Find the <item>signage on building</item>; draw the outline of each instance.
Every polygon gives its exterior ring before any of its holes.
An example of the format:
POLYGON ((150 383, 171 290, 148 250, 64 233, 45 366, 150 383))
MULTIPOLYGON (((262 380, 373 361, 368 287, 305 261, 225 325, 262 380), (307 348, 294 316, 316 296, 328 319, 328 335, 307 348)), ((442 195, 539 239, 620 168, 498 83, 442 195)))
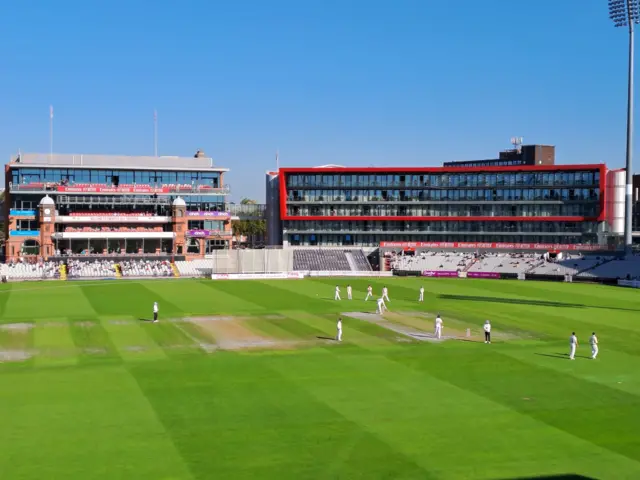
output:
POLYGON ((182 187, 178 186, 168 187, 134 186, 102 186, 98 185, 94 186, 63 186, 61 185, 56 187, 57 192, 64 193, 128 193, 151 194, 187 193, 194 192, 214 192, 219 189, 203 186, 186 186, 182 187))
POLYGON ((61 216, 57 217, 59 223, 85 223, 92 222, 115 223, 166 223, 170 221, 169 217, 149 216, 134 216, 124 215, 120 216, 116 215, 109 216, 97 215, 95 216, 81 215, 75 216, 61 216))
POLYGON ((188 230, 187 232, 187 236, 192 237, 207 237, 212 235, 216 235, 225 234, 226 232, 218 230, 188 230))
POLYGON ((226 218, 230 218, 230 212, 208 211, 187 211, 185 216, 192 217, 205 217, 226 218))
POLYGON ((9 233, 10 236, 38 236, 40 235, 40 231, 38 230, 11 230, 9 233))
POLYGON ((520 243, 494 243, 472 242, 398 242, 391 241, 387 242, 380 242, 380 248, 416 248, 437 249, 441 248, 474 249, 498 249, 521 250, 541 250, 580 251, 595 251, 608 250, 607 246, 597 245, 571 244, 520 243))
POLYGON ((10 209, 9 215, 14 216, 35 216, 36 214, 36 210, 24 209, 26 210, 14 209, 10 209))

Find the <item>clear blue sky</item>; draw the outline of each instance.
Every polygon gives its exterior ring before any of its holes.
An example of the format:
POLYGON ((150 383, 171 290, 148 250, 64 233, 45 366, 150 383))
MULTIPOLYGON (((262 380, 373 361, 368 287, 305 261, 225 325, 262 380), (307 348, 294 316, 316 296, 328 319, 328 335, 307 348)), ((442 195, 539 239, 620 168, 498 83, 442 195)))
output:
POLYGON ((55 106, 54 149, 57 153, 153 154, 153 109, 159 110, 159 154, 191 155, 200 147, 220 165, 233 169, 229 177, 236 200, 245 195, 264 200, 264 171, 275 167, 274 153, 279 148, 282 166, 308 166, 331 163, 347 165, 439 165, 443 161, 494 157, 498 150, 509 146, 510 136, 524 136, 525 143, 556 144, 559 163, 604 162, 615 168, 624 164, 627 32, 614 28, 608 18, 607 0, 352 0, 123 1, 97 2, 61 0, 46 2, 5 2, 2 8, 2 41, 0 45, 0 154, 5 161, 15 152, 47 152, 49 148, 49 104, 55 106))

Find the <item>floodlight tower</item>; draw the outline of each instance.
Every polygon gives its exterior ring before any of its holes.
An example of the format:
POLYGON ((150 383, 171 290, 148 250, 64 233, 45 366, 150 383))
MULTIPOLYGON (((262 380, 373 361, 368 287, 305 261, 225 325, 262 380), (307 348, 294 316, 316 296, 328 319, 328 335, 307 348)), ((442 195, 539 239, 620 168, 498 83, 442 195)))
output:
POLYGON ((634 26, 640 22, 640 0, 609 0, 609 15, 615 27, 628 27, 629 35, 628 64, 628 89, 627 112, 626 153, 626 179, 625 202, 625 226, 624 231, 625 253, 630 256, 632 252, 632 174, 633 120, 633 103, 634 99, 633 95, 634 83, 634 26))

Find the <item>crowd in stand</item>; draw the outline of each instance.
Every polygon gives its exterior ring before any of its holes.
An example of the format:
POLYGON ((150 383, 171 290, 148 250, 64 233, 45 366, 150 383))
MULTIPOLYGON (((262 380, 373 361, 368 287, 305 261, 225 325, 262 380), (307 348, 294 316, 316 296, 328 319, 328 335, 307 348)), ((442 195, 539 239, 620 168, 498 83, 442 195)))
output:
POLYGON ((150 212, 138 211, 140 212, 132 212, 110 211, 92 211, 88 212, 72 212, 68 215, 73 216, 133 216, 137 217, 146 216, 153 216, 154 214, 150 212))
POLYGON ((120 262, 121 271, 123 276, 128 277, 144 276, 147 277, 151 276, 154 277, 169 277, 173 276, 173 271, 170 262, 158 260, 132 260, 130 261, 124 261, 120 262))
POLYGON ((89 261, 69 260, 67 263, 67 274, 68 278, 85 277, 114 277, 116 274, 116 263, 111 260, 97 260, 89 261))
POLYGON ((60 267, 63 262, 48 261, 44 261, 37 259, 25 259, 15 261, 11 261, 3 266, 3 271, 2 275, 10 279, 14 278, 21 279, 43 279, 41 278, 54 279, 60 277, 60 267))

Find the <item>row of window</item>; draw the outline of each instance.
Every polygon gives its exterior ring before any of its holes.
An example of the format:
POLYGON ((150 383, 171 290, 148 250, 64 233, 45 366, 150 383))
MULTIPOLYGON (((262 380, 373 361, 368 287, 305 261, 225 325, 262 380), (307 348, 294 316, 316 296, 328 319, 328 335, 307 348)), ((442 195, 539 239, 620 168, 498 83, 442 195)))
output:
POLYGON ((286 212, 291 216, 385 216, 412 216, 419 217, 442 216, 468 217, 475 216, 511 216, 522 217, 545 216, 572 216, 597 217, 600 211, 599 205, 592 203, 570 203, 566 204, 480 204, 473 205, 463 204, 421 204, 409 205, 387 204, 361 205, 347 205, 343 204, 333 205, 289 205, 286 212))
MULTIPOLYGON (((51 195, 57 207, 61 214, 65 214, 61 211, 82 211, 92 209, 99 209, 102 211, 106 208, 118 208, 128 206, 137 206, 137 208, 144 208, 153 204, 153 196, 138 195, 129 197, 103 195, 79 196, 62 195, 73 199, 73 203, 71 203, 67 206, 60 200, 60 195, 51 195), (79 202, 80 197, 85 203, 79 202)), ((187 195, 181 198, 187 203, 187 210, 199 211, 224 211, 225 207, 225 197, 218 195, 187 195)), ((20 210, 37 209, 42 198, 41 194, 12 194, 10 208, 20 210)), ((167 207, 157 206, 164 209, 171 216, 170 202, 167 207)), ((170 201, 174 200, 171 196, 170 201)))
POLYGON ((395 188, 408 187, 461 187, 496 186, 557 186, 598 185, 600 181, 599 169, 590 171, 546 172, 471 173, 398 174, 289 174, 286 179, 287 188, 340 187, 391 187, 395 188))
POLYGON ((188 230, 205 230, 220 231, 224 230, 224 226, 225 222, 223 221, 209 220, 192 220, 188 222, 188 230))
POLYGON ((470 167, 493 166, 517 166, 526 164, 524 160, 485 160, 481 161, 459 162, 444 162, 443 165, 445 167, 470 167))
POLYGON ((498 242, 523 243, 584 244, 597 244, 597 237, 584 235, 548 236, 511 234, 507 235, 483 234, 457 234, 449 237, 440 235, 427 235, 421 233, 412 235, 380 234, 289 234, 284 238, 293 246, 350 246, 377 247, 382 241, 433 242, 498 242))
POLYGON ((597 222, 540 222, 486 221, 463 222, 455 221, 431 221, 419 222, 385 221, 368 222, 364 221, 287 221, 284 226, 287 232, 311 232, 315 231, 328 232, 480 232, 558 233, 559 234, 571 232, 580 233, 597 233, 599 228, 602 229, 597 222))
POLYGON ((145 171, 90 169, 75 169, 53 168, 49 169, 35 168, 16 168, 11 170, 12 174, 12 180, 14 184, 49 182, 91 183, 111 185, 116 177, 119 184, 189 184, 217 186, 220 180, 220 172, 208 172, 150 171, 145 171))
POLYGON ((291 190, 288 194, 288 201, 295 202, 338 202, 342 201, 347 202, 387 201, 399 202, 424 201, 538 201, 599 201, 601 191, 597 188, 566 188, 550 189, 546 188, 532 189, 501 189, 480 189, 470 190, 460 189, 438 190, 291 190))

